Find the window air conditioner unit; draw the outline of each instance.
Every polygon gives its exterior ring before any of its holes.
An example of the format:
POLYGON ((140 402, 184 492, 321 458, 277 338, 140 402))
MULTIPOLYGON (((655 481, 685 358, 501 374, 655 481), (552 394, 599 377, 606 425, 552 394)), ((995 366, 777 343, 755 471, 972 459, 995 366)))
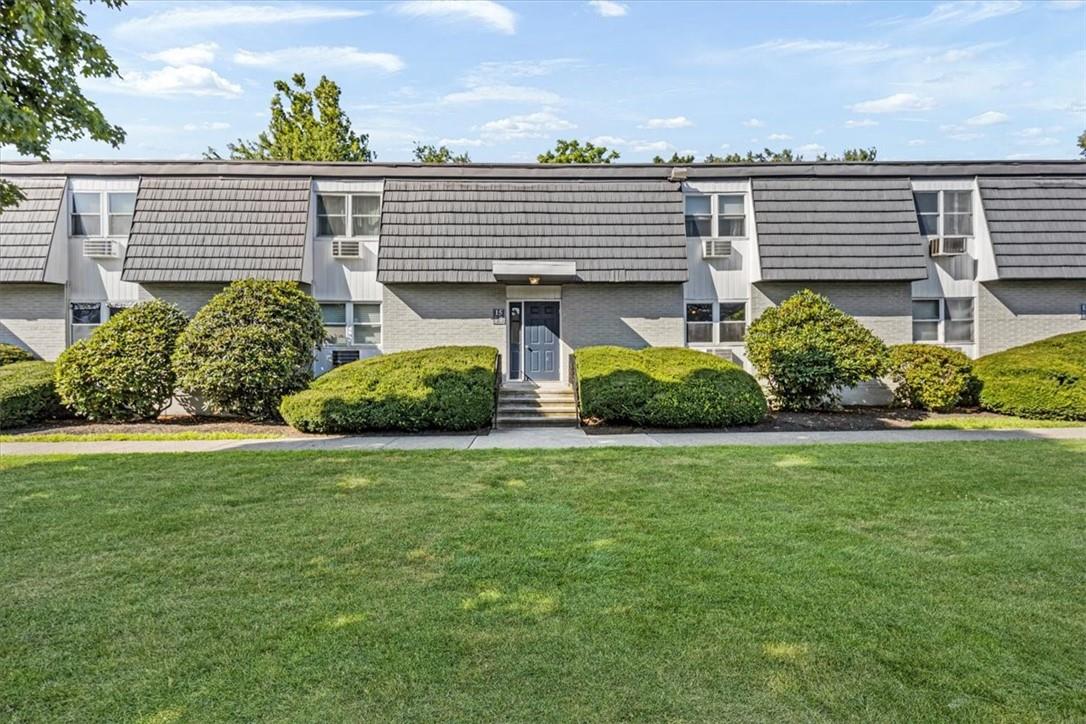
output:
POLYGON ((735 354, 734 350, 727 348, 713 348, 706 351, 716 356, 737 364, 741 364, 739 357, 735 354))
POLYGON ((360 354, 359 350, 333 350, 331 356, 332 366, 336 367, 360 360, 360 354))
POLYGON ((732 252, 732 245, 730 241, 718 239, 703 239, 703 258, 725 258, 730 256, 732 252))
POLYGON ((83 257, 112 258, 117 257, 117 249, 114 241, 107 239, 85 239, 83 242, 83 257))
POLYGON ((332 253, 334 257, 341 258, 360 258, 362 242, 354 240, 342 240, 338 239, 332 241, 332 253))
POLYGON ((966 253, 966 238, 962 237, 942 237, 940 238, 932 238, 929 243, 930 245, 930 255, 934 257, 939 256, 952 256, 966 253))

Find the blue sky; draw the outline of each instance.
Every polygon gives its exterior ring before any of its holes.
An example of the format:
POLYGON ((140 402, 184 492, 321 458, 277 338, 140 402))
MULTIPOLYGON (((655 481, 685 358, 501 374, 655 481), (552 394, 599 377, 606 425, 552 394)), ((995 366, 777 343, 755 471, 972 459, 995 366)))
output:
POLYGON ((876 146, 884 160, 942 159, 1073 158, 1076 137, 1086 126, 1086 5, 1080 0, 1052 2, 726 2, 444 2, 171 3, 134 1, 118 13, 96 4, 85 7, 90 29, 101 37, 124 73, 124 81, 86 81, 87 90, 112 120, 128 130, 128 141, 118 150, 87 141, 57 144, 53 158, 197 158, 206 147, 253 136, 265 127, 273 80, 304 70, 313 84, 323 72, 343 87, 342 105, 383 162, 409 160, 412 142, 445 143, 479 161, 531 161, 560 137, 590 139, 621 151, 621 161, 643 161, 673 152, 721 153, 788 146, 809 156, 850 146, 876 146))

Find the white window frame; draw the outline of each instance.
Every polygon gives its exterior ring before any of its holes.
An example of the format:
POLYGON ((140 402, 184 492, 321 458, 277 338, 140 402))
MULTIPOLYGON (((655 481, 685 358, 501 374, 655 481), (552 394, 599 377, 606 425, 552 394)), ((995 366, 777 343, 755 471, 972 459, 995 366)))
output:
POLYGON ((951 297, 914 297, 911 302, 938 302, 938 319, 926 318, 918 319, 913 315, 911 319, 913 326, 918 322, 937 325, 937 340, 917 340, 914 328, 912 335, 914 344, 927 344, 957 346, 966 346, 975 344, 977 337, 976 322, 976 298, 963 296, 955 296, 951 297), (969 341, 947 341, 946 336, 946 326, 948 322, 970 322, 972 331, 969 341), (970 300, 972 307, 972 314, 970 318, 952 320, 948 319, 947 306, 947 300, 970 300))
POLYGON ((84 339, 90 336, 95 329, 105 324, 115 313, 112 308, 117 308, 117 313, 139 302, 133 301, 117 301, 82 299, 71 299, 68 304, 68 325, 69 345, 77 341, 73 331, 77 327, 89 330, 88 335, 79 339, 84 339), (73 307, 77 304, 99 304, 99 322, 95 324, 78 324, 73 321, 73 307))
POLYGON ((686 214, 685 203, 687 198, 694 197, 708 197, 710 201, 710 211, 711 237, 697 236, 687 236, 688 239, 703 239, 708 238, 735 241, 747 240, 750 235, 750 221, 747 211, 748 206, 746 193, 742 191, 715 191, 713 192, 692 192, 684 194, 684 228, 686 216, 700 216, 698 215, 686 214), (733 214, 726 215, 721 213, 720 197, 740 197, 743 209, 742 217, 744 234, 740 236, 720 235, 720 218, 739 218, 739 215, 733 214))
POLYGON ((368 241, 379 240, 379 233, 370 235, 353 235, 353 220, 354 216, 353 203, 353 198, 357 196, 374 197, 377 201, 377 228, 380 229, 381 216, 383 212, 382 193, 373 191, 321 191, 316 192, 315 215, 315 238, 323 240, 342 239, 368 241), (319 201, 320 197, 339 197, 344 199, 345 221, 345 235, 326 235, 320 233, 320 222, 319 201))
POLYGON ((721 333, 721 324, 731 322, 721 318, 721 306, 730 304, 743 305, 744 313, 744 336, 749 323, 749 305, 747 300, 735 299, 711 300, 686 299, 683 306, 684 337, 686 345, 693 348, 726 347, 742 347, 745 343, 741 340, 737 341, 723 340, 721 333), (687 322, 687 305, 711 305, 712 320, 708 322, 687 322), (703 324, 712 326, 711 341, 701 342, 692 342, 689 338, 688 324, 703 324))
POLYGON ((130 234, 110 234, 110 218, 116 216, 134 216, 136 191, 106 190, 74 190, 70 191, 68 221, 68 229, 69 237, 73 239, 91 239, 104 238, 126 240, 130 234), (99 233, 94 235, 74 234, 74 217, 78 215, 75 212, 74 198, 75 194, 98 195, 98 205, 99 233), (133 199, 133 214, 111 214, 109 210, 109 199, 110 195, 131 195, 133 199))
MULTIPOLYGON (((345 305, 345 342, 324 342, 321 346, 329 349, 356 348, 362 348, 375 349, 380 347, 383 341, 383 305, 380 301, 372 300, 356 300, 322 299, 317 301, 322 305, 345 305), (378 310, 378 322, 363 321, 355 322, 355 305, 366 306, 376 306, 378 310), (358 342, 355 338, 355 325, 376 328, 378 342, 358 342)), ((322 327, 339 327, 339 325, 325 325, 322 318, 322 327)))
MULTIPOLYGON (((928 214, 921 214, 919 207, 916 203, 915 196, 921 194, 937 194, 937 233, 925 235, 927 239, 940 238, 946 237, 971 239, 976 236, 977 222, 976 204, 971 189, 964 188, 958 189, 933 189, 913 188, 914 206, 919 221, 919 216, 928 214), (970 201, 970 210, 968 215, 971 221, 970 225, 972 230, 970 234, 946 233, 945 219, 948 214, 944 200, 947 193, 968 194, 970 201)), ((966 216, 962 213, 953 213, 949 215, 966 216)))

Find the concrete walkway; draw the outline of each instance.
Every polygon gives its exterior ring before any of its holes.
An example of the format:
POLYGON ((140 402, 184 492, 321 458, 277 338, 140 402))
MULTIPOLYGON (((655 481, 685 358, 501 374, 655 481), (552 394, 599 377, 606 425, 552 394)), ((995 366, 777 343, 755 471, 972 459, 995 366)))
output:
POLYGON ((576 448, 741 445, 793 445, 859 443, 899 443, 1002 440, 1086 440, 1086 427, 1018 430, 899 430, 812 432, 664 432, 598 435, 588 435, 576 428, 533 428, 502 430, 480 435, 319 436, 296 438, 196 441, 63 442, 49 443, 0 443, 0 455, 78 454, 83 453, 158 453, 236 451, 347 450, 361 451, 450 449, 459 450, 501 449, 576 448))

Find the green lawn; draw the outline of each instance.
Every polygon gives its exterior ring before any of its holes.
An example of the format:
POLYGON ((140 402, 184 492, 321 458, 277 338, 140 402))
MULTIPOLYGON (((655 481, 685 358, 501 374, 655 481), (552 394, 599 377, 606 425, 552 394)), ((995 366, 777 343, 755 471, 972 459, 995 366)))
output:
POLYGON ((20 721, 540 721, 946 721, 1086 720, 1086 443, 1034 441, 770 448, 624 449, 567 451, 338 453, 314 452, 0 458, 0 719, 20 721))
POLYGON ((967 415, 953 415, 933 418, 914 422, 910 427, 920 429, 945 429, 968 430, 1005 429, 1055 428, 1081 427, 1086 425, 1083 421, 1031 419, 1011 416, 967 415))
POLYGON ((253 433, 209 431, 181 431, 177 432, 141 432, 125 433, 121 432, 91 433, 36 433, 0 434, 0 442, 84 442, 119 441, 173 441, 267 439, 285 437, 281 432, 253 433))

